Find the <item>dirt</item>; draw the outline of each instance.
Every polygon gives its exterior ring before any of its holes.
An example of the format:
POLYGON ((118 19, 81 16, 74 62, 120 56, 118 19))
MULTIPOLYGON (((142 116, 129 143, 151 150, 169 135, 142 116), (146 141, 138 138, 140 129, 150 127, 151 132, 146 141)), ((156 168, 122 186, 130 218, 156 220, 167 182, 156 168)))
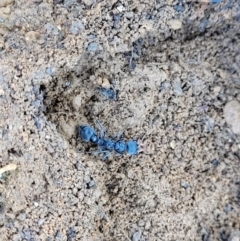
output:
POLYGON ((0 174, 0 241, 10 240, 15 241, 72 241, 77 240, 90 241, 131 240, 136 241, 175 240, 211 240, 234 241, 240 240, 240 140, 239 132, 240 72, 240 31, 239 27, 240 3, 236 0, 217 1, 213 4, 207 1, 171 0, 166 1, 66 0, 2 0, 0 7, 0 120, 1 143, 0 148, 0 168, 5 171, 0 174), (83 143, 77 135, 77 125, 90 125, 99 133, 97 119, 102 123, 108 136, 115 136, 123 130, 123 140, 141 140, 144 144, 144 151, 134 156, 112 154, 106 161, 102 161, 101 154, 92 154, 98 148, 91 144, 83 143), (17 165, 17 169, 8 169, 8 165, 17 165))

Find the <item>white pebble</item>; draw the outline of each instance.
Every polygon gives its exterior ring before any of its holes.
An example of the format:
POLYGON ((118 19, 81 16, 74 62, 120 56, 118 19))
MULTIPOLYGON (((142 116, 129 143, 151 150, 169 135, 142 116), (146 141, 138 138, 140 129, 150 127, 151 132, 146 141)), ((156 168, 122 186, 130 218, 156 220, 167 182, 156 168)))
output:
POLYGON ((234 134, 239 135, 240 135, 240 103, 237 101, 231 101, 227 103, 224 108, 224 115, 226 122, 232 130, 234 134))
POLYGON ((173 149, 175 149, 176 145, 175 141, 171 141, 170 143, 170 147, 173 149))
POLYGON ((74 97, 72 103, 74 109, 79 110, 82 104, 82 99, 81 95, 78 95, 74 97))
POLYGON ((168 21, 168 26, 169 24, 170 29, 177 30, 182 28, 182 22, 180 20, 174 19, 172 19, 168 21))
POLYGON ((96 200, 98 200, 102 194, 101 190, 97 189, 96 189, 93 194, 93 196, 94 196, 96 200))
POLYGON ((138 231, 134 233, 132 239, 132 241, 139 241, 141 236, 141 231, 138 231))
POLYGON ((111 87, 110 84, 109 80, 107 78, 103 78, 102 83, 102 87, 108 89, 111 87))
POLYGON ((39 219, 38 224, 39 226, 44 225, 42 224, 46 221, 43 219, 39 219))
POLYGON ((139 228, 140 227, 144 226, 145 223, 144 220, 140 220, 138 223, 139 228))
POLYGON ((94 42, 89 44, 87 49, 89 50, 87 51, 93 52, 97 51, 99 46, 97 45, 99 44, 94 42))
POLYGON ((151 226, 151 222, 148 220, 147 219, 145 226, 145 230, 149 230, 151 226))
POLYGON ((36 202, 34 202, 34 206, 37 207, 40 205, 36 202))
POLYGON ((121 5, 117 7, 117 10, 120 12, 124 11, 125 9, 123 5, 121 5))

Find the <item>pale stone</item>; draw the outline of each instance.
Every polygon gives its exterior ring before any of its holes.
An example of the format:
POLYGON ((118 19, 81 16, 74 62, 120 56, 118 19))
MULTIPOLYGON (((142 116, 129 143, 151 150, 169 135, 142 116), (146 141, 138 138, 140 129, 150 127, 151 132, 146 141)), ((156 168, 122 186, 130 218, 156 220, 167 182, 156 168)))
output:
POLYGON ((224 115, 226 122, 229 126, 235 135, 240 135, 240 103, 237 101, 231 101, 227 103, 224 108, 224 115))
POLYGON ((182 22, 180 20, 174 19, 172 19, 168 21, 168 26, 169 24, 170 29, 177 30, 182 28, 182 22))

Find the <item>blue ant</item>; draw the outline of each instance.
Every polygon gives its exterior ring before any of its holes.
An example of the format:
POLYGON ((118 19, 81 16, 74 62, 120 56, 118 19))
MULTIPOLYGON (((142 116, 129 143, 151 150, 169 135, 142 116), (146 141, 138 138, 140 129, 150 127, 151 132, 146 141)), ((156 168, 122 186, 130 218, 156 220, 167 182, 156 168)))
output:
POLYGON ((122 134, 122 133, 119 134, 116 141, 112 139, 106 139, 105 136, 105 132, 102 126, 98 120, 98 125, 100 126, 101 134, 101 138, 97 135, 92 127, 85 125, 78 126, 77 131, 78 129, 78 134, 84 142, 90 142, 97 145, 101 150, 94 152, 97 153, 107 153, 103 156, 103 160, 109 156, 112 151, 114 151, 118 153, 119 154, 124 154, 125 152, 130 155, 134 155, 138 154, 138 142, 134 140, 132 140, 125 142, 123 140, 119 140, 122 134))

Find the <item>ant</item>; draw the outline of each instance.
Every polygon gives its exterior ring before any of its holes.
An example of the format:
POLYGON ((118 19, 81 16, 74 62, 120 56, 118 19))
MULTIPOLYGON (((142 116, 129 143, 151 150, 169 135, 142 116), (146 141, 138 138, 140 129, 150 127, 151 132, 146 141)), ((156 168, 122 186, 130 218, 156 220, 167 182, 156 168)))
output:
POLYGON ((104 129, 99 121, 97 119, 97 122, 100 128, 101 132, 101 136, 99 137, 96 133, 93 128, 87 125, 82 125, 77 127, 78 135, 84 142, 90 142, 97 145, 100 149, 99 151, 95 151, 95 153, 107 153, 103 156, 103 160, 107 158, 113 150, 114 151, 121 155, 125 153, 129 155, 135 155, 139 153, 139 143, 135 140, 130 140, 126 142, 120 139, 122 132, 119 133, 116 139, 118 140, 108 139, 105 138, 105 133, 104 129))

